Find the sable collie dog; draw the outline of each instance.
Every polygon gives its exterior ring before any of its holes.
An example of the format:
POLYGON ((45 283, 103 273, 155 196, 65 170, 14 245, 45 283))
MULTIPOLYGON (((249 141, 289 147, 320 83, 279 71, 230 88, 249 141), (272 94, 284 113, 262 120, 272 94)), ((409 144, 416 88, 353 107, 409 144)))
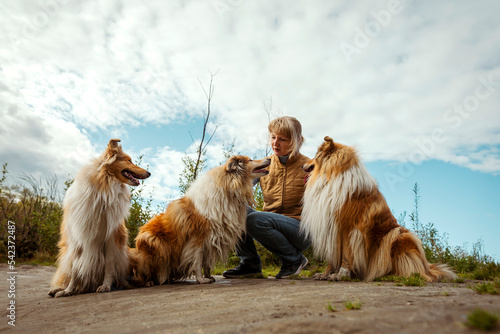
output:
POLYGON ((229 251, 233 249, 245 230, 247 211, 246 206, 254 204, 252 180, 269 174, 265 169, 270 163, 269 159, 254 161, 244 156, 233 156, 224 165, 216 167, 201 176, 191 184, 183 198, 174 201, 167 207, 166 212, 153 217, 148 223, 141 227, 136 240, 136 249, 130 249, 136 261, 133 265, 138 279, 149 286, 186 278, 195 275, 198 283, 210 283, 216 280, 209 274, 218 259, 225 259, 229 251))
POLYGON ((147 171, 133 164, 131 158, 123 152, 118 139, 111 139, 106 149, 101 156, 82 168, 67 191, 63 204, 63 221, 61 227, 61 237, 59 244, 58 269, 53 278, 49 295, 53 297, 61 297, 94 291, 99 292, 105 292, 110 291, 113 284, 128 286, 125 280, 126 276, 130 271, 128 249, 127 245, 128 235, 124 220, 128 216, 130 204, 130 192, 128 186, 136 186, 140 184, 138 179, 147 179, 151 174, 147 171))
POLYGON ((429 282, 445 279, 452 279, 457 276, 444 264, 429 264, 426 259, 421 241, 407 229, 398 225, 376 183, 359 159, 355 150, 351 147, 336 143, 329 137, 325 137, 314 158, 303 166, 304 171, 311 172, 305 189, 301 228, 304 233, 312 239, 314 251, 319 256, 327 260, 327 267, 325 273, 315 275, 316 279, 336 280, 343 276, 355 277, 367 281, 389 274, 408 276, 413 273, 418 273, 429 282))

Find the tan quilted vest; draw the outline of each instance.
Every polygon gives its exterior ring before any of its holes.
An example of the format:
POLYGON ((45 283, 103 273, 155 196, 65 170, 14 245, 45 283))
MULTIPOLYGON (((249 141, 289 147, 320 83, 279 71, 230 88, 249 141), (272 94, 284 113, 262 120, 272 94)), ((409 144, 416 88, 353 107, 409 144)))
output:
POLYGON ((311 159, 301 154, 293 158, 289 158, 286 164, 282 164, 276 155, 271 155, 271 164, 269 168, 270 173, 266 176, 260 178, 260 184, 263 192, 264 200, 264 204, 263 211, 278 213, 300 220, 302 209, 302 200, 305 188, 304 179, 306 174, 301 167, 311 159))

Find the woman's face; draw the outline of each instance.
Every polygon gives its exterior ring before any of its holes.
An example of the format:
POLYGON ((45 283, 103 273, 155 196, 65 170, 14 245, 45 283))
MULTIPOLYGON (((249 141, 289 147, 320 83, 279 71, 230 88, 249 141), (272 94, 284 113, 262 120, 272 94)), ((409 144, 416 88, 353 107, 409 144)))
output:
POLYGON ((291 145, 291 139, 279 134, 271 133, 270 136, 271 142, 271 146, 273 150, 273 153, 278 156, 284 156, 290 154, 292 150, 291 145))

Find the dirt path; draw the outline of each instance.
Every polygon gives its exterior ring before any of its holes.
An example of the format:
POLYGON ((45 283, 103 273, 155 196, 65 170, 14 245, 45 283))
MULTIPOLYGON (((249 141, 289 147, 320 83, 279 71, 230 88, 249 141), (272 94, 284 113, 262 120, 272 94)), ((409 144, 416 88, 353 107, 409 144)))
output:
MULTIPOLYGON (((197 284, 193 281, 141 289, 116 291, 102 294, 93 293, 64 298, 53 299, 47 295, 50 279, 55 271, 54 267, 20 265, 16 267, 17 272, 15 292, 15 332, 32 333, 215 333, 465 333, 474 332, 462 325, 467 313, 477 307, 500 312, 500 296, 480 295, 467 288, 467 284, 438 283, 420 287, 409 287, 397 286, 393 283, 340 282, 334 283, 310 280, 240 279, 228 280, 218 276, 216 283, 207 285, 197 284), (362 301, 361 311, 346 311, 343 302, 349 299, 362 301), (335 313, 327 311, 328 302, 337 309, 335 313)), ((11 329, 7 315, 10 299, 8 295, 9 285, 7 264, 0 264, 1 315, 0 332, 11 329)))

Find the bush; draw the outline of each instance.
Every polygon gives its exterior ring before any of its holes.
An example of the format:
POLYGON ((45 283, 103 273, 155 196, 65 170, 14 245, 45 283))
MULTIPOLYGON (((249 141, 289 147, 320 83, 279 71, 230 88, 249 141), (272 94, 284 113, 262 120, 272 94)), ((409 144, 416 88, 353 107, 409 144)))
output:
MULTIPOLYGON (((472 253, 468 252, 465 247, 457 246, 453 248, 448 244, 448 236, 446 233, 442 234, 436 229, 433 223, 422 224, 419 219, 419 212, 420 190, 416 182, 413 189, 415 207, 413 212, 409 215, 409 228, 420 238, 427 260, 431 263, 446 263, 453 267, 457 273, 468 275, 473 279, 490 280, 500 276, 500 266, 493 258, 485 254, 483 242, 481 238, 472 245, 472 253)), ((401 225, 406 226, 405 218, 407 212, 403 212, 398 220, 401 225)))
POLYGON ((20 178, 25 182, 10 186, 6 184, 8 171, 7 164, 2 164, 2 176, 0 180, 0 246, 1 256, 7 256, 6 248, 8 243, 7 232, 8 221, 14 222, 15 226, 16 258, 29 259, 35 256, 36 253, 43 253, 54 254, 58 252, 57 244, 59 237, 59 227, 62 220, 62 206, 58 197, 57 186, 57 178, 54 176, 46 179, 44 188, 42 181, 25 174, 20 178))
POLYGON ((472 289, 480 294, 488 294, 499 295, 500 293, 500 281, 496 281, 498 282, 487 282, 481 283, 474 285, 471 287, 472 289))
POLYGON ((497 323, 499 319, 498 315, 489 312, 481 309, 477 308, 468 315, 466 324, 467 326, 477 328, 483 330, 491 330, 495 328, 497 323))

